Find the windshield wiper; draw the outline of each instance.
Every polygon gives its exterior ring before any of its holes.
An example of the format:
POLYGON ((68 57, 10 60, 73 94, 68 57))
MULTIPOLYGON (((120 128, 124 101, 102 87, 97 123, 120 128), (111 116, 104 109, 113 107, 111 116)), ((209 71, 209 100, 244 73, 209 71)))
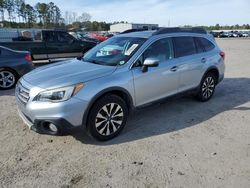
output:
POLYGON ((95 64, 103 65, 103 64, 95 60, 90 60, 92 59, 87 60, 83 58, 82 59, 83 61, 95 64))
POLYGON ((101 61, 95 61, 97 60, 89 59, 87 60, 83 58, 82 60, 86 62, 100 65, 107 66, 118 66, 116 65, 110 65, 105 62, 101 61))
POLYGON ((87 62, 89 62, 95 64, 102 65, 102 63, 98 62, 95 60, 91 60, 87 62))

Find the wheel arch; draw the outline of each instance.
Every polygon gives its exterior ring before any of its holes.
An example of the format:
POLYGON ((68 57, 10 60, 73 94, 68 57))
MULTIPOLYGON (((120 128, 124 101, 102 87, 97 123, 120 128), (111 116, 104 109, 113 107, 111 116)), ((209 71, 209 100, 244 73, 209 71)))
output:
POLYGON ((82 122, 85 127, 87 125, 87 121, 89 116, 89 113, 91 109, 97 100, 98 100, 102 97, 106 95, 111 94, 116 95, 120 97, 124 100, 127 105, 129 112, 133 110, 134 108, 133 99, 129 92, 125 89, 121 87, 112 87, 105 89, 96 94, 92 99, 89 104, 84 114, 83 118, 83 122, 82 122))
POLYGON ((201 82, 208 73, 213 73, 216 77, 216 84, 218 84, 219 78, 219 71, 217 67, 213 66, 214 67, 211 67, 208 69, 207 70, 204 74, 201 80, 201 82))
POLYGON ((10 67, 0 67, 0 71, 3 70, 8 70, 14 72, 12 73, 16 73, 15 74, 19 79, 20 77, 20 76, 18 72, 14 69, 10 67))

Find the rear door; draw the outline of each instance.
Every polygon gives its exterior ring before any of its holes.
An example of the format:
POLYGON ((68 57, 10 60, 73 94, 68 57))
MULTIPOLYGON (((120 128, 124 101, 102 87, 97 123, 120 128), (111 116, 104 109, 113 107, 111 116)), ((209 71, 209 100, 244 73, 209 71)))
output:
POLYGON ((174 37, 173 40, 174 42, 175 56, 178 61, 177 67, 178 71, 180 74, 179 86, 179 90, 178 91, 180 92, 194 88, 198 86, 200 82, 203 75, 203 71, 202 71, 204 66, 203 57, 198 54, 197 51, 195 41, 193 37, 186 36, 183 36, 179 37, 174 37))

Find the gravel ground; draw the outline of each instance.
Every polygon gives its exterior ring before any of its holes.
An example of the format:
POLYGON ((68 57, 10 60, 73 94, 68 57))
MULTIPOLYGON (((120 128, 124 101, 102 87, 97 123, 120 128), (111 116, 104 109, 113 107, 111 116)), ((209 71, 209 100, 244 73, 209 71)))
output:
POLYGON ((126 128, 120 136, 114 140, 103 143, 98 142, 79 132, 71 136, 65 136, 61 137, 40 135, 29 130, 18 117, 13 91, 0 91, 0 187, 65 187, 157 187, 250 187, 250 49, 250 39, 219 39, 218 43, 226 53, 226 78, 217 88, 216 94, 212 100, 206 103, 199 103, 189 97, 174 100, 167 103, 146 108, 138 112, 131 117, 126 128))

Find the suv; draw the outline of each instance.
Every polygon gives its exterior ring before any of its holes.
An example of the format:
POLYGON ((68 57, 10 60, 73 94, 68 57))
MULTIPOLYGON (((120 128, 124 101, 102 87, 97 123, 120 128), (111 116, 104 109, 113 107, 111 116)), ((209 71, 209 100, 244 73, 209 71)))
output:
POLYGON ((125 126, 129 112, 135 109, 169 97, 178 94, 192 91, 199 100, 203 102, 208 101, 214 94, 216 85, 224 78, 224 73, 225 69, 224 62, 225 55, 217 45, 212 35, 208 34, 205 30, 197 28, 186 29, 184 28, 161 28, 155 31, 134 32, 125 34, 118 35, 98 45, 86 53, 82 58, 58 63, 38 68, 22 77, 18 83, 16 89, 16 98, 20 116, 32 130, 44 134, 64 134, 73 128, 84 126, 90 134, 95 138, 102 141, 111 139, 119 134, 125 126))

